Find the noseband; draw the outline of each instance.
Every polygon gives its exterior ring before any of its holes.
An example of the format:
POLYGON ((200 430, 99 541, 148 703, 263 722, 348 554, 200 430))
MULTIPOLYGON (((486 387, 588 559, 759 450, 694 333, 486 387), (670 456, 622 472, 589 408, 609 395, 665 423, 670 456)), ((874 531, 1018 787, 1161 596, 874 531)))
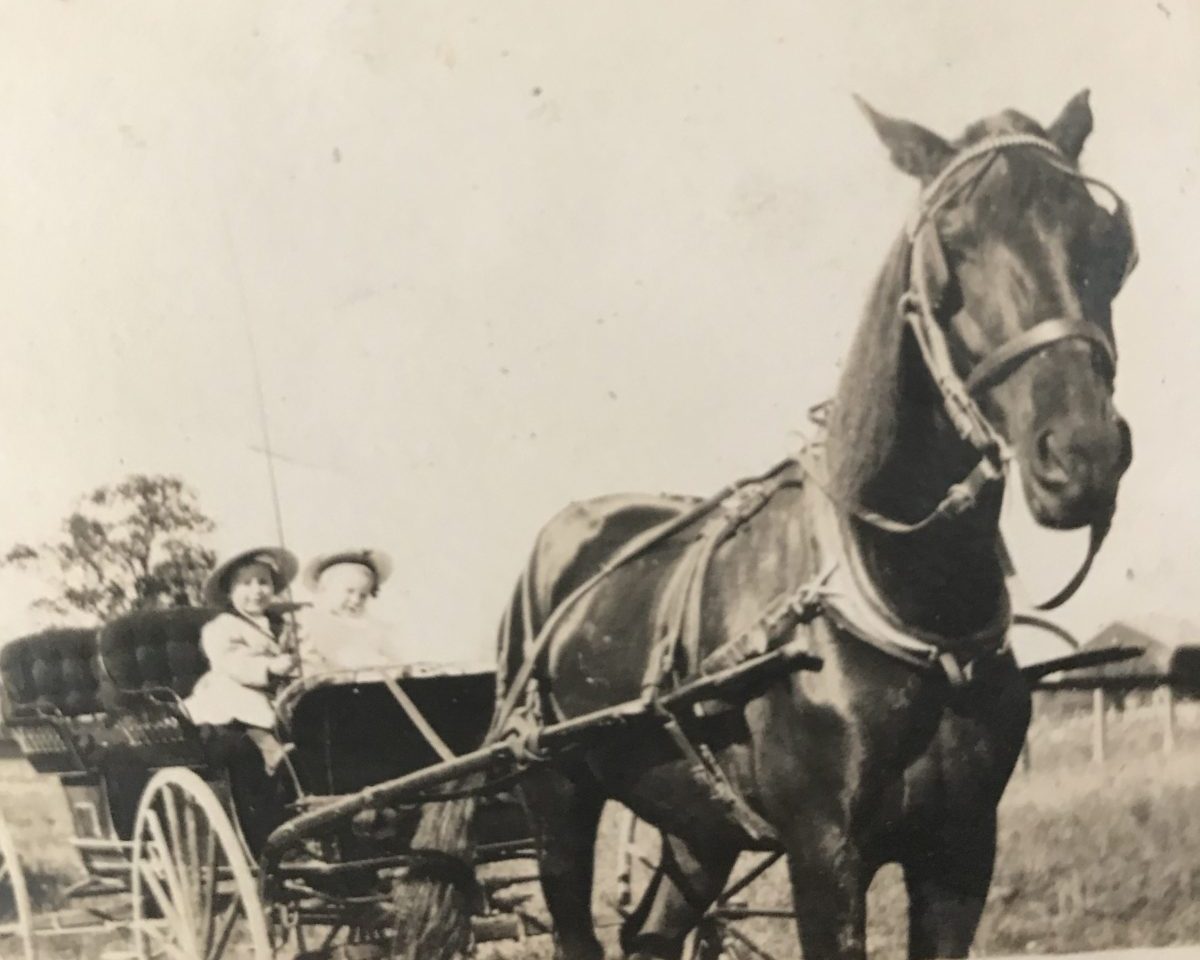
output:
MULTIPOLYGON (((988 138, 959 152, 922 192, 919 205, 906 230, 911 248, 909 288, 900 300, 900 313, 913 333, 926 366, 943 399, 945 409, 959 435, 979 453, 979 461, 963 480, 951 486, 941 501, 925 518, 913 523, 901 522, 861 507, 852 511, 860 520, 891 533, 913 533, 942 518, 960 515, 975 505, 985 487, 1003 479, 1010 454, 1006 440, 985 416, 974 397, 1005 380, 1031 357, 1053 345, 1068 340, 1082 340, 1102 353, 1113 370, 1117 355, 1113 343, 1101 328, 1078 315, 1045 319, 997 347, 975 365, 964 380, 956 370, 942 325, 938 322, 928 284, 931 269, 941 276, 951 276, 935 216, 963 190, 977 182, 1000 152, 1017 149, 1036 150, 1043 161, 1072 178, 1105 191, 1117 204, 1114 213, 1127 227, 1131 244, 1121 280, 1122 285, 1137 263, 1137 247, 1125 202, 1108 184, 1080 172, 1048 139, 1030 134, 1007 134, 988 138), (951 189, 945 189, 951 175, 980 160, 978 171, 951 189)), ((1079 572, 1063 590, 1039 607, 1046 610, 1064 603, 1083 581, 1108 529, 1108 522, 1094 523, 1088 556, 1079 572)))

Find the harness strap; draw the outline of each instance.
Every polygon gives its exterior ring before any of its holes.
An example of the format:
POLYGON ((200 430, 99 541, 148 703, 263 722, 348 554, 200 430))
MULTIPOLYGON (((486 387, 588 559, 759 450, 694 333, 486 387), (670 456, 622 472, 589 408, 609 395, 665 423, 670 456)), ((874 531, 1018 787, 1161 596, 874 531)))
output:
POLYGON ((1077 318, 1055 318, 1042 321, 994 350, 975 366, 965 381, 966 390, 971 395, 1001 382, 1019 365, 1032 354, 1066 339, 1079 339, 1098 347, 1106 358, 1111 369, 1115 369, 1115 353, 1109 339, 1096 325, 1077 318))
POLYGON ((677 517, 651 528, 631 540, 593 575, 559 603, 535 633, 533 625, 532 611, 527 611, 524 621, 526 654, 518 670, 503 692, 503 698, 494 715, 485 743, 490 743, 498 737, 525 694, 530 681, 548 647, 558 624, 572 607, 617 569, 643 554, 714 510, 728 497, 742 487, 774 477, 794 463, 794 458, 788 457, 760 475, 730 484, 713 496, 677 517))
POLYGON ((774 647, 776 642, 799 625, 809 623, 822 612, 825 587, 835 570, 835 565, 831 562, 821 573, 792 592, 781 596, 768 605, 763 614, 747 631, 721 645, 706 656, 700 664, 698 672, 702 675, 711 675, 733 667, 747 660, 764 654, 774 647))
POLYGON ((715 553, 739 528, 759 512, 780 489, 801 484, 777 475, 766 480, 746 484, 720 504, 718 509, 703 527, 698 538, 679 563, 666 589, 665 610, 657 649, 652 653, 643 685, 643 696, 655 697, 662 691, 679 662, 679 651, 683 648, 685 670, 693 670, 698 661, 702 626, 703 585, 715 553))
POLYGON ((835 493, 819 471, 815 470, 808 452, 815 444, 811 444, 796 451, 795 459, 815 486, 831 501, 835 503, 848 514, 876 528, 887 532, 905 535, 915 533, 943 519, 951 519, 966 512, 976 504, 984 488, 993 482, 1003 478, 1003 468, 986 458, 981 459, 962 480, 951 485, 938 505, 924 517, 914 522, 904 522, 850 502, 835 493))
MULTIPOLYGON (((723 500, 679 562, 666 589, 664 617, 659 631, 659 638, 649 657, 642 692, 643 700, 661 711, 660 698, 676 673, 683 647, 686 673, 696 671, 702 631, 702 608, 705 579, 718 548, 766 505, 775 493, 787 486, 799 485, 798 481, 781 476, 782 470, 765 479, 746 484, 723 500)), ((689 764, 694 777, 701 783, 715 802, 757 843, 778 841, 778 836, 772 827, 752 809, 729 781, 711 751, 701 742, 693 742, 683 727, 682 714, 672 712, 664 726, 689 764)))
POLYGON ((1087 577, 1106 536, 1110 525, 1106 522, 1091 525, 1088 552, 1082 564, 1070 581, 1057 593, 1052 597, 1035 605, 1035 609, 1043 611, 1054 610, 1061 606, 1077 592, 1087 577))
MULTIPOLYGON (((1085 581, 1108 533, 1111 525, 1111 518, 1106 518, 1091 525, 1087 553, 1079 568, 1067 583, 1049 599, 1033 605, 1034 609, 1041 611, 1054 610, 1061 606, 1075 594, 1085 581)), ((1015 576, 1015 567, 1005 544, 1001 538, 999 544, 1001 561, 1006 575, 1010 577, 1015 576)))
POLYGON ((692 774, 707 790, 710 798, 719 804, 731 818, 737 822, 756 843, 779 842, 778 834, 770 824, 749 807, 738 791, 730 784, 710 750, 703 743, 695 744, 682 728, 677 715, 673 715, 664 722, 664 727, 689 764, 692 774))

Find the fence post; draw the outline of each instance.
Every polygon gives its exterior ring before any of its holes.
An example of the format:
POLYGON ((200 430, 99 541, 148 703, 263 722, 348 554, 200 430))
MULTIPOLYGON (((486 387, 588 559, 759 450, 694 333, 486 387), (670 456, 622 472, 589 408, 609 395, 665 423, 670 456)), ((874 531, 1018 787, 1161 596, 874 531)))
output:
POLYGON ((1105 761, 1106 738, 1106 718, 1105 714, 1106 700, 1104 689, 1097 687, 1093 689, 1093 723, 1092 760, 1093 764, 1101 764, 1105 761))
POLYGON ((1173 687, 1168 683, 1159 689, 1158 693, 1161 701, 1163 713, 1163 753, 1168 754, 1174 753, 1176 736, 1175 725, 1175 707, 1173 687))

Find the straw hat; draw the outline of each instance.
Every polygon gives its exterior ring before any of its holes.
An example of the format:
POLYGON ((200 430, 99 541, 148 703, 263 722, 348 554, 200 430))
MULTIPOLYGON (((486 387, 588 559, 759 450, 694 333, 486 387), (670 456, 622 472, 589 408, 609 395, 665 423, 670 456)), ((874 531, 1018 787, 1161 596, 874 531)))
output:
POLYGON ((374 578, 373 595, 381 584, 387 580, 392 571, 392 561, 389 555, 382 551, 371 549, 341 551, 319 555, 310 561, 305 567, 302 577, 304 584, 311 590, 316 590, 321 574, 329 567, 340 564, 357 564, 368 568, 372 573, 374 578))
POLYGON ((271 571, 273 585, 276 593, 281 592, 295 577, 299 566, 297 558, 288 550, 277 547, 258 547, 232 555, 217 566, 206 580, 203 589, 203 598, 206 603, 213 606, 226 605, 229 582, 236 569, 251 563, 260 563, 271 571))

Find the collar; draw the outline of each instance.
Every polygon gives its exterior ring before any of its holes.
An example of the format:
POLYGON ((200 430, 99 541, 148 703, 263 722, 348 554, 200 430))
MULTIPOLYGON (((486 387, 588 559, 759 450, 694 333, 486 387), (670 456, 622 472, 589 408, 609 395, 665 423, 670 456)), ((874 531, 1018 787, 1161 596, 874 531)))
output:
POLYGON ((824 478, 813 477, 814 482, 807 485, 812 495, 806 498, 823 567, 833 568, 827 584, 821 591, 823 607, 839 627, 882 651, 916 666, 931 667, 941 663, 953 680, 951 661, 954 667, 983 653, 999 651, 1005 647, 1012 620, 1012 611, 1007 588, 995 614, 984 627, 965 635, 947 635, 916 627, 903 621, 880 594, 867 571, 857 544, 824 488, 824 478))

